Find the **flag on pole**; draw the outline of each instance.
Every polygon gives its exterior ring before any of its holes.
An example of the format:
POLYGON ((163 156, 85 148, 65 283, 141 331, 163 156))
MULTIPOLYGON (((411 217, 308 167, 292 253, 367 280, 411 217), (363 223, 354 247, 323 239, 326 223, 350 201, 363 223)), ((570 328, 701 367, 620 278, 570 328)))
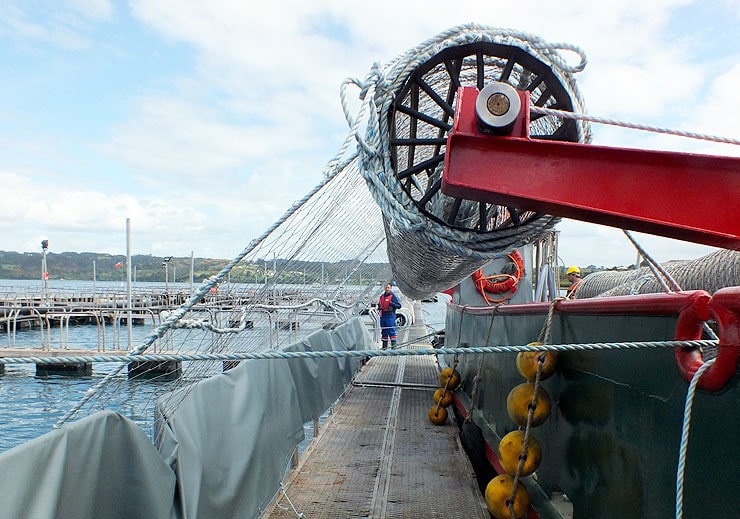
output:
POLYGON ((121 268, 123 267, 123 263, 121 262, 119 262, 115 264, 115 268, 121 268))

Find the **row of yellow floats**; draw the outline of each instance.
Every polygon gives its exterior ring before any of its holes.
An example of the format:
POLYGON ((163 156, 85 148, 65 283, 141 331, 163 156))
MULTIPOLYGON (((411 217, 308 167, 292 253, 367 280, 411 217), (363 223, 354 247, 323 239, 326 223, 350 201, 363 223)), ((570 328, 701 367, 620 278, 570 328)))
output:
MULTIPOLYGON (((529 434, 529 429, 543 424, 549 416, 551 408, 551 399, 546 390, 540 386, 539 382, 546 379, 554 372, 557 362, 556 352, 542 352, 532 351, 519 353, 516 360, 517 370, 527 381, 512 388, 507 398, 507 410, 509 417, 521 428, 504 435, 499 444, 499 460, 505 473, 497 476, 490 481, 485 490, 485 500, 488 509, 496 519, 522 519, 526 517, 530 506, 530 501, 526 487, 519 482, 519 478, 528 476, 535 472, 539 466, 542 458, 541 447, 535 438, 529 434)), ((460 382, 460 374, 453 368, 442 369, 439 378, 441 387, 434 392, 434 404, 429 411, 429 419, 433 424, 440 425, 446 422, 448 414, 446 409, 452 402, 452 390, 456 389, 460 382)), ((532 342, 529 346, 539 346, 540 342, 532 342)))
POLYGON ((453 395, 451 391, 455 390, 460 385, 460 374, 453 368, 447 367, 442 370, 439 376, 440 388, 435 391, 433 396, 434 404, 430 409, 428 415, 431 422, 436 425, 441 425, 446 423, 448 415, 447 408, 453 402, 453 395))

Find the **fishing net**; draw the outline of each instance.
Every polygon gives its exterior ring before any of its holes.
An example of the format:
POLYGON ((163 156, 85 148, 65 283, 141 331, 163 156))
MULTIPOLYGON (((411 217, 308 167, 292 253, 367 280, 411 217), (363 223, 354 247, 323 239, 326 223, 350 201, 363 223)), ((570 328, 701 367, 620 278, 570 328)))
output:
MULTIPOLYGON (((529 90, 533 105, 567 111, 584 112, 573 74, 586 66, 583 54, 575 47, 549 44, 533 36, 514 31, 474 25, 468 25, 450 30, 408 51, 384 70, 374 69, 363 88, 375 88, 365 137, 360 148, 362 173, 382 211, 386 233, 388 255, 395 279, 404 294, 418 298, 449 288, 489 261, 525 244, 538 240, 559 221, 557 217, 470 200, 449 197, 440 191, 447 136, 451 127, 458 86, 473 86, 480 89, 494 81, 505 82, 520 90, 529 90), (581 57, 576 66, 566 65, 559 50, 573 51, 581 57)), ((534 138, 582 142, 590 141, 590 130, 586 124, 550 116, 541 117, 532 115, 529 131, 534 138)), ((489 174, 506 175, 506 165, 502 164, 499 170, 489 174)))
MULTIPOLYGON (((368 315, 384 285, 393 278, 406 298, 421 299, 452 286, 485 263, 549 232, 558 218, 466 200, 451 199, 439 191, 446 137, 453 115, 458 84, 481 87, 491 80, 506 81, 518 88, 530 90, 533 104, 563 110, 582 111, 582 104, 572 76, 586 64, 581 54, 578 65, 568 66, 558 50, 579 51, 562 45, 549 45, 534 37, 516 32, 467 24, 447 31, 398 57, 385 67, 374 66, 365 81, 350 79, 342 84, 342 103, 351 130, 337 154, 327 165, 318 185, 217 273, 183 295, 179 303, 158 314, 156 326, 130 349, 131 355, 162 351, 175 354, 247 352, 284 348, 319 330, 329 330, 353 317, 368 315), (349 114, 347 96, 353 86, 360 86, 361 107, 356 114, 349 114)), ((130 384, 122 365, 94 385, 79 403, 58 420, 59 425, 77 415, 112 406, 123 385, 130 384)), ((181 375, 157 388, 143 409, 152 409, 154 399, 184 398, 191 383, 224 371, 223 361, 183 362, 181 375)), ((580 142, 590 140, 588 127, 574 120, 532 115, 530 134, 535 137, 580 142)), ((433 328, 442 329, 442 322, 426 322, 433 328)), ((150 372, 148 379, 167 378, 150 372)))

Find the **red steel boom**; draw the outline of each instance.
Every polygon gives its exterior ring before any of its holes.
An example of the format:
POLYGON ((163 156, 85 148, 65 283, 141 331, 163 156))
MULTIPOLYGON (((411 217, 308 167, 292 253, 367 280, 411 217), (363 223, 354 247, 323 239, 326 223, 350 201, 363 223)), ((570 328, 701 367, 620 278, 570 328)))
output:
MULTIPOLYGON (((448 137, 442 191, 450 196, 509 206, 730 249, 740 249, 740 158, 608 147, 577 143, 532 139, 529 135, 529 92, 518 91, 520 102, 504 103, 504 107, 522 105, 507 136, 480 132, 476 104, 479 93, 475 87, 460 87, 453 128, 448 137)), ((493 103, 493 110, 501 110, 501 104, 493 103)))

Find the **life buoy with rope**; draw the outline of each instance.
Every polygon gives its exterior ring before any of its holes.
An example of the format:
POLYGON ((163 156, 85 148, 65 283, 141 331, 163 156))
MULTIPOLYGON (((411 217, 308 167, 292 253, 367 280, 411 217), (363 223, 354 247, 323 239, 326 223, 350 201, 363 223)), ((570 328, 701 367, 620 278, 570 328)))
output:
POLYGON ((516 268, 514 274, 497 274, 485 276, 482 269, 479 269, 471 275, 472 280, 477 289, 481 294, 488 304, 503 302, 513 296, 524 273, 524 258, 516 248, 508 256, 516 268), (508 294, 502 298, 491 298, 486 294, 508 294))

